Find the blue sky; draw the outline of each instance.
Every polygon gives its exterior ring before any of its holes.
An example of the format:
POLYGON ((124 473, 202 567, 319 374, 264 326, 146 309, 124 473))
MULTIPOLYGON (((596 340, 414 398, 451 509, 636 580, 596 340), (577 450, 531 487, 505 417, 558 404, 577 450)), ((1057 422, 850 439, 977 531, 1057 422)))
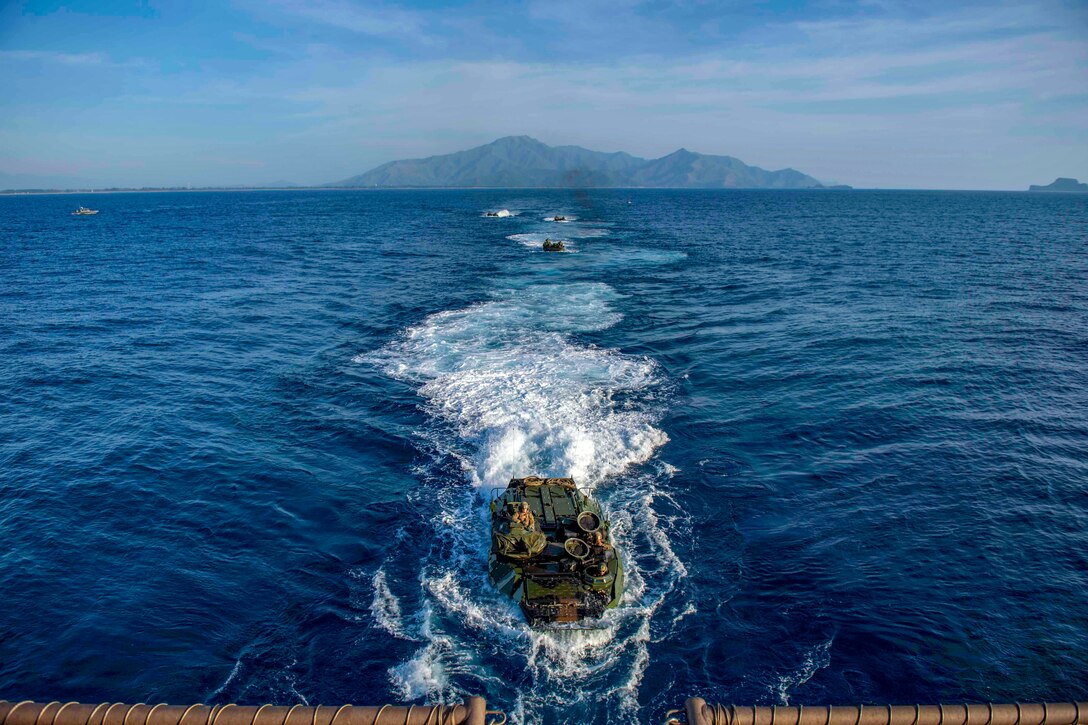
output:
POLYGON ((864 1, 532 0, 505 2, 357 2, 350 0, 238 0, 231 2, 15 2, 0 5, 0 187, 38 182, 108 185, 200 185, 328 182, 351 176, 388 160, 450 152, 509 135, 529 134, 549 144, 573 144, 655 158, 682 147, 732 156, 769 169, 791 166, 819 178, 864 187, 1018 189, 1062 175, 1088 179, 1088 2, 923 2, 864 1))

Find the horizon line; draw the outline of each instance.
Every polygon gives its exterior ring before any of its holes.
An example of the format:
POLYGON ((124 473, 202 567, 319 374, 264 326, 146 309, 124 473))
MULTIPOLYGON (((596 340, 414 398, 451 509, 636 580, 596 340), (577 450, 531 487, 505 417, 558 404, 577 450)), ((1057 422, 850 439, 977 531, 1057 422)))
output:
POLYGON ((739 192, 746 191, 771 192, 838 192, 861 191, 916 191, 1018 193, 1079 195, 1088 192, 1056 190, 1052 191, 1034 191, 1030 189, 986 189, 919 187, 856 187, 844 185, 798 188, 736 187, 657 187, 635 186, 362 186, 303 185, 294 186, 230 185, 226 186, 176 187, 172 186, 154 187, 56 188, 45 189, 33 188, 0 190, 0 196, 159 193, 264 191, 446 191, 491 190, 495 191, 534 190, 553 191, 572 190, 681 191, 703 192, 710 191, 739 192))

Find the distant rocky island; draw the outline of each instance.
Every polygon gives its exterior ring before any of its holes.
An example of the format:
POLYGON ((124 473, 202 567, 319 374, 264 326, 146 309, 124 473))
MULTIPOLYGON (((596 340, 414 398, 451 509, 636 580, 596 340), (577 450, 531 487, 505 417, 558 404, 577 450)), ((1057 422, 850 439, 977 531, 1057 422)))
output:
POLYGON ((364 173, 326 186, 359 188, 478 187, 521 188, 534 187, 566 188, 575 187, 672 188, 799 189, 851 188, 843 185, 826 186, 815 178, 790 168, 772 171, 748 165, 733 157, 702 154, 680 149, 659 159, 647 160, 623 152, 605 153, 574 146, 549 146, 528 136, 511 136, 468 150, 425 158, 389 162, 364 173))
POLYGON ((1060 177, 1052 183, 1044 186, 1036 185, 1031 185, 1028 190, 1032 192, 1061 192, 1088 193, 1088 183, 1080 183, 1077 179, 1060 177))

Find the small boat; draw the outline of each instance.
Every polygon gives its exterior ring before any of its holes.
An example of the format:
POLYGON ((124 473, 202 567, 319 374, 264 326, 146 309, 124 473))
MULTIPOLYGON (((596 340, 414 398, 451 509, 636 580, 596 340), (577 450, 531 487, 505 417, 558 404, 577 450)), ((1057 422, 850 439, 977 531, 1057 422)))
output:
POLYGON ((80 206, 76 211, 72 212, 72 215, 95 215, 99 213, 99 211, 80 206))
POLYGON ((566 216, 556 215, 551 218, 550 221, 557 222, 563 222, 567 221, 566 216))
POLYGON ((500 592, 518 603, 531 627, 554 623, 576 623, 588 618, 600 618, 606 610, 617 606, 624 592, 624 578, 621 560, 610 540, 609 525, 597 503, 579 489, 572 478, 544 478, 532 476, 512 479, 505 489, 497 489, 491 507, 492 542, 489 559, 489 580, 500 592))
POLYGON ((544 240, 543 247, 543 251, 548 251, 561 252, 566 250, 565 245, 563 241, 553 241, 549 239, 544 240))
POLYGON ((487 211, 484 216, 486 217, 499 218, 504 218, 509 217, 512 215, 510 211, 506 209, 504 209, 497 211, 487 211))

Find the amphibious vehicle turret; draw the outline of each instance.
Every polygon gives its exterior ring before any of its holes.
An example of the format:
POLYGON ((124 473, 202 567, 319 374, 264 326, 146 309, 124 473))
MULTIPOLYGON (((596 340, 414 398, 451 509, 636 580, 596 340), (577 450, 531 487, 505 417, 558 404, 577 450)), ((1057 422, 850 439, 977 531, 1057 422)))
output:
POLYGON ((622 596, 624 584, 622 563, 609 538, 610 523, 603 518, 599 505, 579 489, 572 478, 513 478, 506 488, 497 490, 491 503, 492 544, 489 559, 489 578, 496 588, 519 603, 530 625, 534 627, 550 623, 569 623, 602 616, 605 610, 616 606, 622 596))

